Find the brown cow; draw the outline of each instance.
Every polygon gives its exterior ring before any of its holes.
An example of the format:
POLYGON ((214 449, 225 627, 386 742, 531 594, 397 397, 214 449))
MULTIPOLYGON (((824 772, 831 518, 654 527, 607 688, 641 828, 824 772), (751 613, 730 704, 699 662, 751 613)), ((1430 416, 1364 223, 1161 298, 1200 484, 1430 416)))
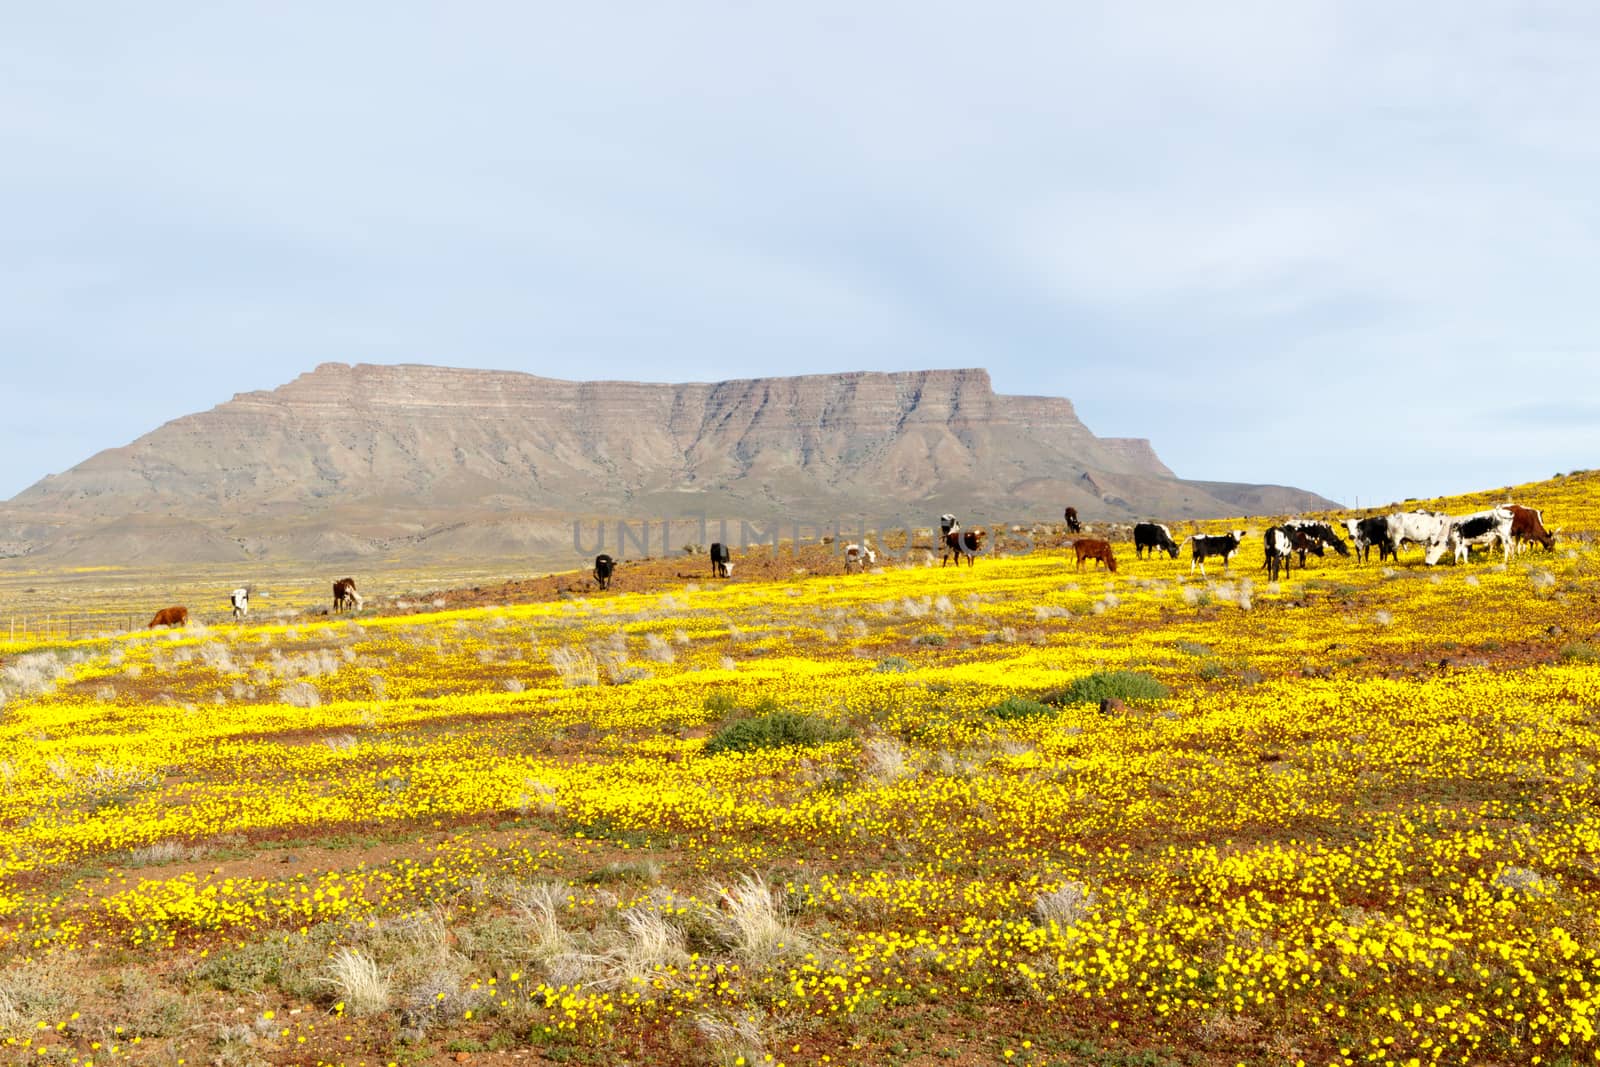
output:
POLYGON ((159 610, 148 625, 147 629, 162 626, 172 627, 177 626, 186 626, 188 618, 187 608, 183 606, 174 606, 159 610))
POLYGON ((980 528, 965 532, 958 527, 952 529, 945 537, 945 551, 941 559, 941 566, 945 566, 953 555, 958 566, 964 556, 970 566, 975 565, 975 558, 982 549, 982 543, 987 533, 980 528))
POLYGON ((360 610, 363 604, 363 599, 357 591, 353 578, 344 578, 333 582, 334 613, 349 607, 353 610, 360 610))
POLYGON ((1118 571, 1110 543, 1104 540, 1084 538, 1074 541, 1073 546, 1077 560, 1077 568, 1080 572, 1086 560, 1093 560, 1103 564, 1112 574, 1118 571))
POLYGON ((1528 542, 1538 543, 1547 550, 1553 550, 1555 536, 1544 527, 1541 510, 1513 504, 1503 504, 1502 509, 1512 512, 1513 518, 1510 534, 1518 552, 1523 551, 1528 542))

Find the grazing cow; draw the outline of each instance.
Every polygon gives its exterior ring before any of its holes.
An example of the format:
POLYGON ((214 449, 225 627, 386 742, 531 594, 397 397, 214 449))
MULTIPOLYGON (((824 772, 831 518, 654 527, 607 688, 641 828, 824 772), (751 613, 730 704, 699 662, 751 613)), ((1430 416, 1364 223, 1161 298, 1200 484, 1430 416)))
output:
POLYGON ((1436 543, 1443 544, 1447 536, 1451 517, 1439 512, 1412 511, 1408 512, 1397 512, 1389 516, 1388 530, 1390 554, 1394 555, 1397 561, 1399 549, 1407 542, 1419 544, 1426 549, 1436 543))
POLYGON ((728 547, 720 542, 713 542, 710 547, 711 572, 713 577, 727 578, 731 576, 732 568, 728 547))
POLYGON ((602 554, 596 556, 594 562, 594 574, 599 589, 604 590, 608 589, 615 567, 615 560, 608 554, 602 554))
POLYGON ((1076 508, 1070 506, 1065 508, 1064 515, 1065 524, 1070 532, 1077 533, 1081 531, 1081 525, 1076 508))
POLYGON ((1113 574, 1118 571, 1110 543, 1104 540, 1084 538, 1074 541, 1073 546, 1077 560, 1077 570, 1081 571, 1085 560, 1093 560, 1104 565, 1113 574))
POLYGON ((1380 564, 1392 553, 1389 534, 1389 517, 1380 515, 1359 519, 1345 519, 1344 524, 1358 553, 1358 558, 1364 563, 1369 557, 1370 547, 1377 546, 1380 550, 1380 564))
POLYGON ((1133 527, 1133 534, 1137 558, 1144 558, 1147 548, 1153 558, 1156 551, 1166 551, 1173 560, 1179 557, 1179 545, 1173 541, 1170 530, 1166 525, 1141 521, 1133 527))
POLYGON ((175 627, 186 626, 188 619, 187 607, 182 606, 174 606, 159 610, 148 625, 147 630, 158 626, 175 627))
POLYGON ((1537 543, 1547 550, 1554 550, 1554 534, 1545 528, 1541 510, 1508 503, 1500 506, 1513 514, 1511 536, 1519 553, 1525 549, 1528 543, 1537 543))
POLYGON ((335 613, 348 609, 360 611, 364 602, 362 597, 356 590, 356 584, 353 578, 346 578, 336 580, 333 584, 333 609, 335 613))
POLYGON ((250 591, 249 587, 242 587, 234 590, 230 595, 233 618, 239 618, 245 616, 248 612, 250 591))
MULTIPOLYGON (((1329 547, 1334 549, 1341 557, 1349 556, 1349 549, 1330 525, 1324 522, 1297 519, 1287 521, 1282 524, 1283 528, 1300 534, 1320 547, 1329 547)), ((1303 570, 1305 566, 1307 549, 1297 549, 1303 570)), ((1322 557, 1323 551, 1314 551, 1315 556, 1322 557)))
POLYGON ((1443 538, 1428 546, 1425 562, 1429 567, 1438 562, 1447 550, 1452 551, 1455 563, 1466 563, 1470 555, 1470 548, 1474 546, 1489 547, 1497 541, 1501 544, 1504 562, 1509 563, 1512 545, 1513 514, 1504 508, 1496 508, 1451 519, 1443 538))
POLYGON ((1294 555, 1299 554, 1302 570, 1306 567, 1306 554, 1312 554, 1321 558, 1324 554, 1323 543, 1303 530, 1285 525, 1271 527, 1264 535, 1264 569, 1269 570, 1269 580, 1277 582, 1280 566, 1285 577, 1288 577, 1294 555))
POLYGON ((953 556, 958 566, 964 556, 970 566, 974 566, 976 556, 982 549, 982 543, 987 533, 980 528, 965 532, 957 526, 946 535, 945 552, 942 558, 941 567, 953 556))
POLYGON ((1286 577, 1292 568, 1293 556, 1295 549, 1293 537, 1289 531, 1278 525, 1268 529, 1263 535, 1265 566, 1269 572, 1269 581, 1278 581, 1280 567, 1286 577))
POLYGON ((844 550, 844 567, 847 573, 853 565, 862 571, 868 565, 875 565, 876 559, 875 551, 869 546, 852 543, 847 545, 844 550))
POLYGON ((1226 572, 1232 557, 1236 553, 1243 538, 1248 535, 1248 531, 1240 529, 1224 535, 1190 535, 1185 541, 1192 541, 1193 547, 1192 551, 1191 574, 1198 564, 1202 577, 1205 574, 1204 560, 1215 555, 1223 558, 1226 572))

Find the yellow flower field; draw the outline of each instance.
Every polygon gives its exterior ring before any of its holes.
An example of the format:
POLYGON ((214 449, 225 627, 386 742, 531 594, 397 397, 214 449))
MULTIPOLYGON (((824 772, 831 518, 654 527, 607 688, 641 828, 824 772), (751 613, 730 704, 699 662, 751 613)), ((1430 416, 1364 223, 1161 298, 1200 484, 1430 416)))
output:
POLYGON ((953 568, 916 564, 451 611, 241 623, 0 647, 0 1062, 51 1064, 556 1062, 611 1063, 1571 1064, 1600 1062, 1600 547, 1600 478, 1584 474, 1425 505, 1463 513, 1509 498, 1544 509, 1557 549, 1427 568, 1414 547, 1393 567, 1328 555, 1276 585, 1264 580, 1258 521, 1230 572, 1190 576, 1188 559, 1140 559, 1118 544, 1119 574, 1075 569, 1059 548, 953 568))

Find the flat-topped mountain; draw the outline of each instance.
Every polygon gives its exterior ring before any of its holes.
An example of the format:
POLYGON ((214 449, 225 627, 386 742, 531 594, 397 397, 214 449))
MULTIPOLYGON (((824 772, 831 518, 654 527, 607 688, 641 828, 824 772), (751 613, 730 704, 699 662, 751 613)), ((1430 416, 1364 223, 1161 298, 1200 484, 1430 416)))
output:
POLYGON ((944 509, 985 521, 1055 519, 1069 503, 1087 519, 1184 518, 1325 508, 1332 502, 1292 488, 1182 481, 1158 459, 1147 440, 1094 437, 1065 398, 998 396, 983 369, 817 375, 707 383, 572 382, 518 373, 429 367, 326 364, 275 390, 240 394, 215 409, 183 417, 34 485, 0 508, 0 542, 8 551, 85 562, 248 559, 266 555, 310 559, 385 553, 572 556, 570 522, 577 517, 784 519, 928 523, 944 509))

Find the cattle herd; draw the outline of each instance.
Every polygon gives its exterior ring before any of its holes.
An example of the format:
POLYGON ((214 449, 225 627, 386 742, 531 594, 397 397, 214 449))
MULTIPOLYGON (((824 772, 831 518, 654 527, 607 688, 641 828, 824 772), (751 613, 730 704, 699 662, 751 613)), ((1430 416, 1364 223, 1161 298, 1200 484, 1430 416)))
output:
MULTIPOLYGON (((1366 562, 1373 547, 1378 547, 1380 563, 1391 557, 1398 560, 1400 547, 1410 543, 1424 548, 1424 563, 1433 567, 1449 552, 1456 563, 1466 563, 1472 547, 1499 548, 1504 560, 1534 543, 1553 550, 1555 531, 1547 530, 1541 510, 1508 503, 1459 517, 1431 511, 1409 511, 1342 521, 1350 542, 1349 546, 1330 523, 1294 518, 1268 528, 1263 535, 1264 564, 1271 581, 1288 574, 1295 556, 1304 570, 1308 554, 1322 557, 1329 547, 1341 556, 1349 556, 1353 545, 1359 560, 1366 562)), ((1225 569, 1249 532, 1241 529, 1218 535, 1194 534, 1176 542, 1168 525, 1140 521, 1131 531, 1137 558, 1164 553, 1177 560, 1184 544, 1192 545, 1191 573, 1198 567, 1203 576, 1208 558, 1221 558, 1225 569)), ((1087 560, 1099 561, 1115 574, 1116 566, 1108 540, 1081 537, 1072 543, 1079 571, 1087 560)), ((1082 527, 1075 509, 1068 507, 1064 515, 1069 532, 1078 532, 1082 527)))
MULTIPOLYGON (((346 577, 333 582, 333 612, 337 613, 345 610, 360 610, 363 605, 363 598, 356 590, 355 579, 346 577)), ((159 610, 147 625, 147 629, 159 627, 181 627, 187 625, 189 616, 187 607, 179 605, 159 610)), ((253 588, 248 585, 234 589, 228 596, 233 618, 238 619, 248 615, 253 588)))
MULTIPOLYGON (((1353 545, 1358 561, 1368 562, 1372 548, 1378 548, 1379 562, 1398 557, 1401 548, 1409 543, 1423 548, 1425 565, 1434 566, 1450 553, 1455 563, 1466 563, 1472 547, 1500 550, 1503 560, 1535 543, 1551 551, 1556 531, 1547 530, 1541 510, 1508 503, 1458 517, 1435 511, 1415 510, 1341 521, 1350 542, 1348 546, 1330 523, 1292 518, 1269 528, 1263 533, 1264 565, 1271 581, 1287 575, 1296 556, 1303 571, 1308 555, 1323 556, 1326 548, 1348 557, 1353 545)), ((1166 524, 1139 521, 1131 530, 1136 556, 1141 559, 1163 553, 1177 560, 1184 545, 1191 545, 1191 574, 1197 567, 1203 576, 1207 559, 1221 559, 1225 571, 1249 532, 1242 528, 1222 534, 1192 534, 1177 542, 1166 524)), ((941 565, 964 560, 971 567, 982 552, 986 532, 980 528, 964 530, 953 513, 940 516, 941 565)), ((1079 572, 1090 561, 1114 574, 1118 569, 1110 540, 1083 536, 1071 542, 1079 572)), ((333 582, 333 613, 362 609, 363 599, 351 577, 333 582)), ((844 546, 844 570, 863 570, 876 564, 877 554, 869 545, 853 543, 844 546)), ((709 545, 712 577, 730 579, 733 569, 729 547, 720 542, 709 545)), ((158 610, 146 628, 187 626, 189 610, 182 605, 158 610)), ((593 571, 598 589, 608 590, 618 563, 609 553, 595 556, 593 571)), ((248 614, 252 589, 249 585, 234 589, 228 596, 234 619, 248 614)), ((1084 527, 1074 507, 1065 508, 1064 522, 1070 533, 1080 533, 1084 527)))

